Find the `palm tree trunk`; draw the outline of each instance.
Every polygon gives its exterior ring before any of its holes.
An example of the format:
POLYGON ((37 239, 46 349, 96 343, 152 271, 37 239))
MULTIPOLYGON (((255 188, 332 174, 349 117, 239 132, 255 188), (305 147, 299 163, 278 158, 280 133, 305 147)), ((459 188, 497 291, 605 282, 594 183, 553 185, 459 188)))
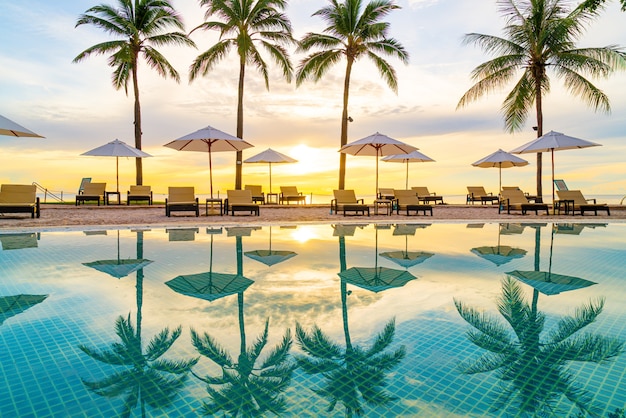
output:
MULTIPOLYGON (((140 149, 142 148, 142 138, 141 117, 140 100, 139 95, 137 66, 138 62, 138 51, 134 57, 134 62, 132 66, 132 74, 134 97, 134 126, 135 148, 140 149)), ((142 164, 142 158, 136 158, 136 185, 143 185, 142 164)))
MULTIPOLYGON (((543 135, 543 124, 542 101, 541 83, 538 79, 535 86, 536 102, 536 108, 537 130, 537 138, 543 135)), ((536 193, 537 197, 542 199, 543 194, 542 189, 542 153, 537 153, 537 158, 536 162, 537 166, 536 183, 537 190, 536 193)))
MULTIPOLYGON (((352 58, 348 57, 344 83, 343 102, 343 106, 341 124, 341 129, 340 146, 342 147, 347 144, 348 116, 348 107, 349 91, 351 71, 353 60, 352 58)), ((339 183, 338 187, 341 191, 345 189, 346 159, 346 153, 340 153, 339 183)))
MULTIPOLYGON (((240 63, 240 67, 238 87, 237 123, 237 131, 236 136, 243 139, 243 104, 244 88, 245 66, 243 59, 240 63)), ((242 151, 236 151, 236 169, 235 190, 242 190, 242 151)))

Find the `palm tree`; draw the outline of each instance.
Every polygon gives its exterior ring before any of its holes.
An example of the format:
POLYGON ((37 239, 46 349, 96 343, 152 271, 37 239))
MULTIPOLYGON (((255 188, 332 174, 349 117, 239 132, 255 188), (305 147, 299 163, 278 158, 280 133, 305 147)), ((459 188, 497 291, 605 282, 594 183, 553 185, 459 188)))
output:
MULTIPOLYGON (((543 98, 551 89, 549 70, 557 77, 562 79, 567 90, 572 94, 579 97, 595 110, 610 111, 609 98, 583 75, 607 77, 615 70, 626 68, 626 62, 620 48, 613 46, 590 48, 576 48, 575 44, 589 22, 597 16, 597 12, 581 6, 569 11, 567 0, 501 0, 500 11, 507 19, 505 30, 506 38, 475 33, 465 34, 464 43, 477 45, 488 53, 496 55, 494 59, 481 64, 472 71, 472 79, 477 82, 460 98, 457 108, 463 107, 483 96, 507 85, 521 72, 520 77, 504 100, 502 107, 508 132, 521 130, 534 104, 536 117, 537 137, 543 136, 543 98)), ((542 153, 537 153, 537 195, 542 197, 542 153)))
MULTIPOLYGON (((297 86, 309 79, 318 82, 332 66, 340 61, 342 57, 346 56, 346 67, 344 79, 340 145, 346 145, 348 135, 347 128, 349 119, 348 106, 350 82, 353 65, 359 59, 365 57, 370 59, 375 65, 382 77, 393 91, 397 92, 397 78, 395 70, 381 55, 395 57, 407 64, 409 57, 403 46, 396 39, 388 37, 389 23, 380 21, 392 11, 400 8, 391 0, 373 0, 365 6, 361 0, 346 0, 342 3, 331 0, 330 5, 315 12, 312 16, 320 16, 328 24, 323 33, 307 33, 300 42, 297 52, 307 52, 312 49, 320 49, 306 57, 300 62, 296 76, 297 86)), ((345 189, 346 154, 340 152, 339 189, 345 189)))
MULTIPOLYGON (((589 7, 591 10, 595 10, 603 5, 606 1, 607 0, 587 0, 583 3, 585 7, 589 7)), ((622 11, 626 11, 626 0, 620 0, 621 5, 622 5, 621 9, 622 11)))
POLYGON ((454 302, 461 317, 473 327, 467 333, 468 340, 487 352, 478 359, 461 363, 458 368, 462 374, 475 374, 493 372, 504 384, 502 393, 498 394, 492 407, 494 411, 511 409, 515 416, 556 416, 561 415, 554 407, 564 396, 584 413, 593 414, 595 409, 591 397, 574 379, 574 375, 568 371, 567 364, 573 362, 602 363, 613 359, 622 353, 625 344, 615 338, 578 333, 594 321, 603 311, 604 299, 592 301, 576 310, 574 315, 560 318, 555 329, 542 339, 546 316, 537 310, 535 297, 531 305, 525 300, 519 283, 509 277, 502 281, 502 293, 498 300, 498 310, 505 323, 479 310, 467 306, 456 298, 454 302))
MULTIPOLYGON (((169 76, 179 82, 180 78, 178 73, 156 47, 171 45, 180 45, 195 46, 194 42, 183 32, 184 28, 183 22, 168 0, 117 0, 117 7, 103 4, 92 7, 79 17, 76 26, 90 24, 112 35, 115 39, 94 45, 80 53, 72 62, 79 62, 91 55, 104 55, 111 54, 108 58, 108 65, 113 68, 112 83, 116 90, 123 88, 128 95, 128 81, 132 79, 134 99, 134 126, 135 148, 142 149, 142 128, 138 78, 140 55, 144 58, 148 65, 164 78, 169 76), (180 31, 164 33, 170 26, 180 31)), ((136 185, 143 185, 142 159, 136 157, 136 185)))
MULTIPOLYGON (((200 0, 201 6, 206 6, 205 19, 216 16, 220 21, 207 21, 192 30, 202 29, 219 31, 220 37, 218 42, 196 58, 190 68, 190 82, 201 75, 205 75, 221 60, 226 57, 231 48, 235 48, 239 57, 239 69, 236 137, 243 138, 243 106, 245 71, 247 63, 253 65, 263 77, 269 91, 268 67, 258 47, 262 47, 282 70, 283 77, 290 83, 293 70, 288 51, 284 47, 294 43, 291 22, 283 12, 288 3, 283 0, 200 0)), ((237 151, 236 156, 236 168, 235 189, 242 189, 242 151, 237 151)))

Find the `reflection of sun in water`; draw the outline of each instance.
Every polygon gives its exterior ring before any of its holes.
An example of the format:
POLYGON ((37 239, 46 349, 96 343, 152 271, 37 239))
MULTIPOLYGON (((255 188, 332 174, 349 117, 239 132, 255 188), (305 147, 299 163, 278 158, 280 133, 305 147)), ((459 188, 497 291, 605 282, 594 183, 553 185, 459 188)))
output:
POLYGON ((305 225, 301 225, 295 230, 291 234, 292 239, 301 243, 305 243, 310 240, 318 237, 317 233, 313 227, 305 225))

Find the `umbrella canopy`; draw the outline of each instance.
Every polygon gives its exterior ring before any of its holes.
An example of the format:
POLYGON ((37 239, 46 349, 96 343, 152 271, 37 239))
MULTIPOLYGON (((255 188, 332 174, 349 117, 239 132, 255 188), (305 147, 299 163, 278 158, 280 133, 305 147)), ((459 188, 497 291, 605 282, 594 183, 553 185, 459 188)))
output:
POLYGON ((399 154, 387 155, 381 159, 386 162, 391 162, 406 163, 406 181, 405 188, 409 189, 408 185, 409 165, 410 162, 434 162, 434 160, 427 156, 416 150, 406 154, 399 154))
POLYGON ((499 170, 499 184, 498 193, 501 189, 501 172, 502 168, 507 168, 525 166, 529 164, 526 160, 500 149, 495 152, 473 163, 472 166, 484 168, 490 168, 497 167, 499 170))
POLYGON ((554 172, 554 151, 592 147, 602 145, 593 142, 569 136, 559 132, 551 131, 550 132, 511 151, 511 152, 517 154, 551 152, 552 184, 552 198, 554 203, 555 197, 555 188, 554 181, 555 177, 554 172))
POLYGON ((93 262, 83 263, 82 264, 88 267, 93 268, 101 272, 108 274, 113 277, 120 279, 142 268, 153 262, 151 260, 143 259, 121 259, 120 256, 119 229, 117 232, 117 259, 98 260, 93 262))
POLYGON ((509 262, 514 259, 521 258, 525 256, 527 252, 526 250, 505 245, 499 245, 495 246, 484 246, 471 249, 471 252, 499 266, 509 262))
POLYGON ((298 162, 298 161, 286 155, 272 149, 268 147, 268 149, 245 160, 244 159, 244 163, 265 163, 269 164, 269 193, 272 193, 272 163, 276 164, 287 163, 294 163, 298 162))
POLYGON ((129 145, 117 139, 115 140, 103 145, 81 154, 84 156, 101 156, 116 157, 116 191, 119 192, 119 157, 131 157, 140 158, 151 157, 151 155, 143 151, 129 145))
POLYGON ((272 250, 272 242, 271 238, 272 234, 271 230, 271 226, 269 226, 269 249, 265 250, 260 250, 248 251, 243 254, 248 257, 265 264, 270 267, 276 264, 287 260, 297 255, 298 254, 292 251, 280 250, 272 250))
POLYGON ((339 273, 339 276, 344 279, 349 283, 362 288, 368 290, 378 293, 387 289, 403 286, 410 281, 417 278, 406 270, 400 270, 383 267, 353 267, 339 273))
POLYGON ((206 127, 179 138, 164 145, 164 146, 181 151, 188 151, 207 152, 209 159, 210 181, 210 188, 211 198, 213 198, 212 165, 212 160, 211 156, 212 152, 241 151, 247 148, 253 147, 253 145, 247 142, 242 139, 219 130, 210 126, 206 127))
POLYGON ((18 137, 33 137, 44 138, 44 137, 20 125, 1 115, 0 116, 0 135, 18 137))
POLYGON ((17 295, 0 297, 0 326, 7 319, 21 313, 37 304, 41 303, 46 299, 48 295, 36 295, 21 294, 17 295))
POLYGON ((240 275, 210 272, 196 274, 179 276, 165 283, 169 287, 173 290, 184 295, 198 298, 210 301, 213 301, 223 297, 245 291, 254 282, 240 275))
POLYGON ((568 291, 575 290, 590 286, 597 283, 576 277, 563 275, 544 271, 522 271, 516 270, 505 273, 531 286, 540 292, 546 295, 553 295, 568 291))
POLYGON ((384 156, 398 154, 408 154, 417 150, 417 148, 389 137, 383 134, 376 132, 376 133, 342 146, 339 152, 357 156, 376 156, 376 186, 375 195, 378 195, 378 158, 384 156))

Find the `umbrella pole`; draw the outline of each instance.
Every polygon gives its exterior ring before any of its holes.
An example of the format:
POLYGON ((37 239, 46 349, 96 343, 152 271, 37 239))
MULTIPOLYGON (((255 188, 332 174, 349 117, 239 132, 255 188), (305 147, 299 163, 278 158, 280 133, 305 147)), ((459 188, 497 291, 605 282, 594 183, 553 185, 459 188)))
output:
POLYGON ((269 192, 271 195, 272 191, 272 179, 271 181, 272 175, 272 169, 271 162, 269 162, 269 192))
POLYGON ((211 149, 211 145, 209 142, 208 155, 209 159, 210 177, 210 194, 212 200, 213 198, 213 192, 212 173, 212 162, 211 149))
POLYGON ((500 162, 498 163, 499 167, 499 188, 498 193, 500 193, 502 189, 501 184, 501 171, 502 165, 501 167, 502 163, 500 162))
POLYGON ((379 148, 376 148, 376 182, 375 199, 379 198, 378 197, 378 162, 379 158, 378 154, 379 152, 379 148))
POLYGON ((406 180, 405 189, 408 190, 408 184, 409 166, 409 161, 407 158, 406 163, 406 180))
POLYGON ((553 215, 555 212, 555 206, 554 201, 555 203, 555 197, 554 170, 554 149, 551 149, 551 155, 552 175, 552 197, 553 215))
MULTIPOLYGON (((120 193, 119 192, 119 158, 120 157, 116 156, 116 192, 120 193)), ((118 194, 118 198, 119 200, 119 196, 118 194)))

